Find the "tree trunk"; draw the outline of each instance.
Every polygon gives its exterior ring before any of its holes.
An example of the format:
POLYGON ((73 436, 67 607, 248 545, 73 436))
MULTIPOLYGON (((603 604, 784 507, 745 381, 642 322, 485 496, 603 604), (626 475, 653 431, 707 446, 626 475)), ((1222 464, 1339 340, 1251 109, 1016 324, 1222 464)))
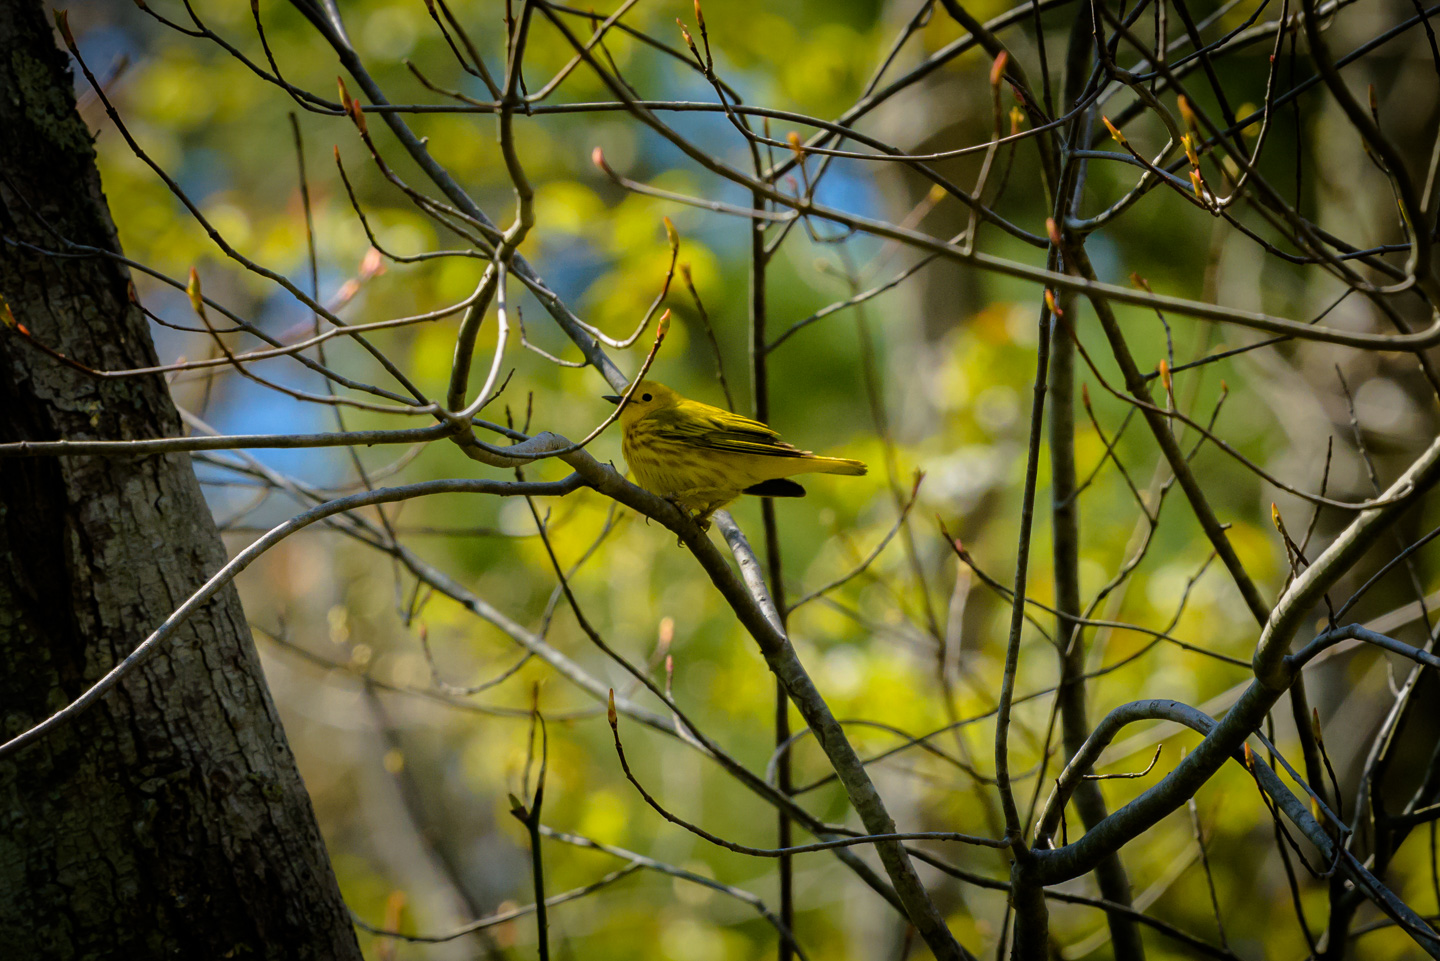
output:
MULTIPOLYGON (((46 738, 0 761, 0 942, 6 959, 173 958, 360 958, 360 953, 306 794, 271 699, 235 592, 228 587, 103 700, 46 738)), ((224 551, 186 455, 139 458, 68 457, 0 460, 0 736, 11 738, 71 701, 128 652, 225 561, 224 551)), ((127 296, 128 270, 107 256, 52 256, 19 246, 26 243, 55 252, 69 241, 111 252, 120 249, 99 184, 89 133, 76 113, 68 67, 36 0, 0 0, 0 295, 35 340, 92 369, 124 369, 156 364, 144 317, 127 296)), ((177 436, 180 422, 161 376, 100 380, 49 357, 19 332, 0 327, 0 441, 177 436)))

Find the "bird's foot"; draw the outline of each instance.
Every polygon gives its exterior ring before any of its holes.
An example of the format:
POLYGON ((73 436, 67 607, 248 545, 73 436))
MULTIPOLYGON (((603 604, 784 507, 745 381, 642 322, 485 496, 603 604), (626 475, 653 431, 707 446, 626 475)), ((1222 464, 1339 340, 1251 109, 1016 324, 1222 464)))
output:
MULTIPOLYGON (((666 496, 666 500, 686 517, 697 525, 702 533, 708 533, 712 525, 710 518, 714 510, 693 510, 688 507, 677 498, 672 496, 666 496)), ((677 546, 684 546, 684 537, 677 537, 677 546)))

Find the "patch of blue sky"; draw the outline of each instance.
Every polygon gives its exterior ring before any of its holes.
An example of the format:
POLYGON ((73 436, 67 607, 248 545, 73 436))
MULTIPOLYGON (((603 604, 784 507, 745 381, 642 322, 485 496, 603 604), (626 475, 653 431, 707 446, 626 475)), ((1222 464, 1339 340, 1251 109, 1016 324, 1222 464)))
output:
MULTIPOLYGON (((217 394, 208 419, 210 424, 224 434, 271 434, 316 433, 338 429, 328 405, 305 402, 245 377, 230 374, 217 394)), ((256 449, 251 452, 261 463, 310 484, 330 484, 342 479, 344 466, 343 450, 339 448, 301 448, 297 449, 256 449)), ((285 358, 277 358, 250 364, 249 369, 259 377, 288 388, 313 394, 328 394, 331 390, 318 375, 285 358)))
MULTIPOLYGON (((133 35, 118 24, 110 23, 97 23, 92 25, 87 24, 83 32, 77 39, 77 44, 86 64, 103 84, 122 57, 133 62, 143 54, 144 50, 133 35)), ((89 91, 89 83, 81 71, 75 70, 74 75, 76 94, 89 91)))
POLYGON ((188 146, 180 155, 180 165, 170 173, 188 197, 197 204, 201 203, 213 193, 234 188, 234 179, 231 174, 230 157, 222 152, 202 147, 188 146))
MULTIPOLYGON (((216 392, 208 421, 218 430, 227 434, 311 433, 337 430, 332 410, 326 405, 302 401, 236 373, 227 373, 216 392)), ((311 484, 331 484, 343 478, 347 463, 340 448, 258 449, 251 452, 261 463, 311 484)), ((288 341, 305 336, 310 322, 310 312, 278 287, 262 306, 253 322, 272 336, 288 341)), ((286 356, 251 363, 246 368, 260 378, 290 389, 320 396, 337 392, 317 373, 286 356)), ((338 274, 322 274, 322 293, 344 281, 338 274)), ((245 337, 242 349, 251 349, 260 345, 245 337)), ((308 277, 299 282, 303 289, 308 288, 308 277)))
MULTIPOLYGON (((567 304, 576 305, 582 293, 611 268, 608 258, 603 257, 592 242, 578 238, 566 239, 557 235, 546 239, 547 250, 542 262, 536 265, 548 287, 556 292, 567 304)), ((525 316, 530 316, 532 309, 542 309, 526 290, 524 304, 525 316)))

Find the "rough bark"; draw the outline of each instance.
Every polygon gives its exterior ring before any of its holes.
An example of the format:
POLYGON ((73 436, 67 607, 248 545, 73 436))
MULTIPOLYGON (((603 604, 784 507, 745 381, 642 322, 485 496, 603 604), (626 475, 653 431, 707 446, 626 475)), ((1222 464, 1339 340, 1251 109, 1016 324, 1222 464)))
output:
MULTIPOLYGON (((360 953, 306 794, 268 692, 236 594, 227 587, 176 638, 79 719, 0 763, 0 938, 6 958, 360 958, 360 953)), ((12 737, 70 701, 119 660, 224 561, 224 551, 186 456, 7 460, 0 467, 0 732, 12 737)), ((45 256, 15 245, 17 241, 55 250, 62 240, 119 250, 100 185, 89 133, 76 113, 69 70, 36 0, 0 0, 0 295, 36 340, 91 368, 120 369, 156 363, 143 315, 128 302, 126 268, 107 258, 45 256)), ((14 330, 0 329, 0 441, 176 436, 180 421, 161 377, 97 380, 46 355, 14 330)))

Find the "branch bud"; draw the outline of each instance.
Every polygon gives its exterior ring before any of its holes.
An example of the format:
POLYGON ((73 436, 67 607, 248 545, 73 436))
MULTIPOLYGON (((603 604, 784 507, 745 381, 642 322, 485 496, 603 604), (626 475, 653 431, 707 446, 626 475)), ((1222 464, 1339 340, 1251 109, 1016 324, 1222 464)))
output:
POLYGON ((1197 119, 1193 109, 1188 100, 1184 95, 1180 95, 1177 99, 1177 104, 1183 120, 1188 130, 1194 132, 1197 128, 1197 119))
POLYGON ((1128 142, 1123 133, 1106 117, 1102 115, 1102 120, 1104 124, 1114 140, 1122 146, 1127 146, 1128 142))
POLYGON ((75 46, 74 37, 68 23, 68 10, 62 9, 58 9, 54 11, 54 19, 57 27, 67 47, 74 52, 75 46))
POLYGON ((361 278, 367 280, 384 273, 386 269, 382 253, 376 248, 371 246, 362 259, 359 273, 361 278))
POLYGON ((602 148, 596 146, 592 151, 591 157, 592 163, 607 175, 613 179, 618 179, 615 174, 606 161, 603 154, 602 148))
POLYGON ((991 68, 989 80, 992 88, 998 88, 1003 78, 1008 62, 1009 56, 1007 51, 1003 50, 995 57, 991 68))
POLYGON ((193 265, 190 269, 186 292, 192 307, 197 314, 203 317, 205 313, 201 282, 196 269, 193 265))
POLYGON ((662 218, 667 238, 667 241, 672 250, 678 251, 679 242, 678 235, 672 222, 668 216, 662 218))
POLYGON ((680 19, 676 17, 676 24, 680 27, 684 41, 697 60, 700 61, 700 55, 691 35, 688 30, 680 19))
POLYGON ((613 688, 609 690, 608 701, 607 718, 612 731, 618 729, 618 718, 615 703, 615 697, 613 688))

